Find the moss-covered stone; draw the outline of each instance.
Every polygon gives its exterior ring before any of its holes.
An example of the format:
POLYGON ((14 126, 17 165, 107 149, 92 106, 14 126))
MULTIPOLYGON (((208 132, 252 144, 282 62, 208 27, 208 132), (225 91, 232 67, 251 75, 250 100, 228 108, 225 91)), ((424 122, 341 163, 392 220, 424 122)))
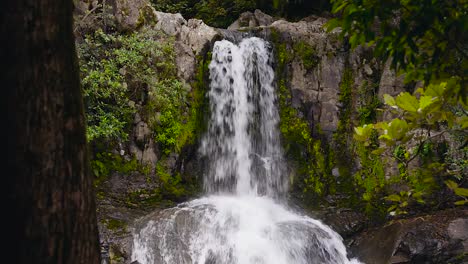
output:
POLYGON ((274 45, 274 49, 276 57, 276 72, 279 102, 280 126, 281 135, 286 157, 289 163, 293 165, 295 171, 294 176, 291 180, 293 184, 292 188, 293 196, 300 198, 304 205, 312 207, 317 205, 316 200, 334 192, 334 183, 332 179, 330 160, 330 150, 326 140, 323 140, 319 126, 312 127, 299 109, 292 106, 291 99, 291 92, 288 86, 289 77, 288 72, 288 66, 293 60, 295 55, 300 57, 303 61, 304 67, 311 69, 317 65, 318 61, 309 61, 315 54, 313 48, 304 43, 296 46, 296 50, 287 44, 278 33, 273 29, 271 33, 271 39, 274 45))
POLYGON ((313 46, 304 41, 300 41, 295 43, 294 42, 293 48, 295 55, 301 59, 302 63, 302 64, 307 71, 311 70, 315 68, 319 65, 320 61, 320 57, 317 54, 316 48, 313 46))
POLYGON ((127 227, 127 223, 124 221, 118 219, 112 218, 107 219, 103 220, 104 223, 107 228, 108 229, 115 232, 117 231, 126 232, 127 227))
POLYGON ((337 180, 339 183, 337 187, 340 193, 352 194, 353 190, 352 172, 351 172, 354 162, 354 157, 352 153, 352 144, 351 144, 353 129, 353 118, 352 114, 353 110, 353 93, 354 83, 353 72, 348 62, 346 62, 339 88, 339 96, 338 100, 340 108, 339 107, 337 128, 333 135, 332 143, 334 151, 334 160, 335 170, 338 170, 337 180))

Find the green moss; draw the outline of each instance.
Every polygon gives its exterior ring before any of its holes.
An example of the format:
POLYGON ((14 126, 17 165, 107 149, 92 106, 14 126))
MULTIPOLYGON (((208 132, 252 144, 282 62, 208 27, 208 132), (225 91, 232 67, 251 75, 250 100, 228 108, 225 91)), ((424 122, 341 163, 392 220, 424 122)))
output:
POLYGON ((181 136, 180 143, 181 141, 181 146, 188 144, 194 144, 196 139, 199 138, 206 129, 207 125, 207 120, 209 107, 208 98, 205 96, 208 89, 208 84, 209 72, 208 67, 211 61, 212 52, 208 52, 205 56, 197 58, 198 63, 198 67, 194 82, 191 84, 192 88, 190 95, 189 93, 190 109, 188 119, 184 128, 186 135, 181 136))
POLYGON ((360 125, 369 124, 375 122, 377 118, 377 110, 382 104, 379 99, 377 95, 378 83, 369 83, 365 80, 358 91, 359 99, 359 105, 357 111, 358 120, 360 125))
POLYGON ((338 189, 340 193, 344 193, 352 195, 353 191, 353 183, 351 175, 351 169, 354 163, 354 159, 351 150, 351 138, 353 130, 352 110, 353 108, 353 94, 354 78, 349 63, 345 62, 345 67, 339 89, 339 96, 338 101, 340 105, 338 116, 338 122, 336 131, 333 134, 333 145, 335 150, 334 155, 335 165, 339 172, 338 183, 338 189))
POLYGON ((109 152, 101 152, 96 154, 94 158, 90 161, 92 171, 95 177, 95 181, 94 182, 95 186, 99 186, 112 172, 118 172, 124 174, 130 174, 134 172, 140 173, 145 175, 149 175, 151 170, 150 165, 146 164, 142 164, 137 161, 135 157, 130 160, 126 160, 120 155, 109 152))
POLYGON ((311 70, 317 67, 320 62, 320 58, 317 54, 316 48, 313 46, 304 41, 300 41, 296 43, 294 43, 293 48, 295 55, 299 57, 301 60, 304 67, 307 71, 311 70))
MULTIPOLYGON (((334 186, 330 179, 331 175, 330 158, 328 144, 324 141, 317 139, 312 136, 312 130, 306 119, 302 117, 300 111, 291 105, 291 93, 287 86, 287 66, 294 58, 291 50, 276 31, 272 29, 271 38, 274 45, 277 60, 276 75, 278 79, 277 83, 279 98, 280 131, 282 136, 282 140, 286 156, 295 167, 296 177, 293 181, 295 191, 302 193, 301 197, 310 197, 303 200, 307 203, 316 200, 312 198, 322 197, 334 191, 334 186)), ((316 128, 318 135, 320 129, 316 128)))
POLYGON ((123 231, 125 232, 127 228, 127 224, 126 222, 119 219, 109 218, 110 219, 106 219, 103 221, 105 225, 109 230, 116 231, 123 231))
POLYGON ((143 26, 144 25, 153 25, 157 23, 157 18, 155 14, 153 13, 152 8, 148 5, 140 9, 139 14, 139 16, 135 25, 137 29, 143 26))
POLYGON ((384 165, 379 155, 372 153, 378 149, 378 133, 374 130, 373 135, 369 144, 366 144, 359 142, 355 144, 355 152, 359 159, 360 167, 354 175, 354 180, 357 186, 357 190, 356 195, 361 195, 360 199, 360 206, 363 206, 365 212, 373 218, 380 218, 384 216, 387 208, 382 201, 384 194, 386 184, 384 168, 384 165))

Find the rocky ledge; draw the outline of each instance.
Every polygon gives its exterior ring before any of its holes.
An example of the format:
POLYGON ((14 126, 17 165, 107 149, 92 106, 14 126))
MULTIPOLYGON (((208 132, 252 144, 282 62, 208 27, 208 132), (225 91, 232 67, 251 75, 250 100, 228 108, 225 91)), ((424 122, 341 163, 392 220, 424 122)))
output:
POLYGON ((454 264, 461 263, 468 263, 468 210, 464 209, 449 209, 451 210, 440 211, 433 214, 406 219, 393 221, 381 227, 369 229, 357 235, 348 242, 352 255, 365 263, 380 264, 415 263, 450 263, 454 264))

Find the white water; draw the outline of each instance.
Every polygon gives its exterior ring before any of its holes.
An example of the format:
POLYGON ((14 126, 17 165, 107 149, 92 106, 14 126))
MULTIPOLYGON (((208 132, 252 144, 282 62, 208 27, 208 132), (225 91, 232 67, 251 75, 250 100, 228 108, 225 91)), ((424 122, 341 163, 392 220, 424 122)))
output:
POLYGON ((277 109, 275 105, 274 72, 271 66, 271 53, 268 43, 258 38, 247 38, 237 45, 225 40, 216 42, 213 51, 213 59, 210 65, 210 77, 211 81, 209 94, 211 113, 208 131, 202 141, 200 153, 207 160, 204 186, 208 196, 148 216, 140 220, 140 227, 135 231, 132 258, 142 264, 185 264, 257 264, 328 263, 333 264, 360 263, 356 260, 347 260, 346 250, 339 235, 318 220, 294 213, 279 202, 286 192, 288 181, 279 138, 277 109))

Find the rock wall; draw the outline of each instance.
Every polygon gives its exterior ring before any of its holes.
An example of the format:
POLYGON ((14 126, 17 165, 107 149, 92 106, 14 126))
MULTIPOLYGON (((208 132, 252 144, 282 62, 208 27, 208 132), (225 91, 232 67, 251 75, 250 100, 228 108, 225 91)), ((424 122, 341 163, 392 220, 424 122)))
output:
MULTIPOLYGON (((346 44, 338 39, 339 29, 326 33, 323 26, 328 20, 318 17, 310 17, 294 23, 281 20, 273 22, 268 28, 277 32, 281 36, 281 40, 289 45, 289 50, 294 51, 294 46, 300 43, 310 46, 313 50, 316 57, 317 63, 313 68, 306 68, 300 54, 296 54, 288 67, 290 78, 290 89, 293 96, 293 106, 301 110, 307 116, 309 123, 320 125, 321 129, 329 135, 338 129, 339 113, 341 106, 339 100, 340 88, 345 70, 350 70, 352 77, 352 90, 357 91, 365 82, 376 84, 375 90, 381 99, 385 93, 394 95, 404 90, 403 82, 400 77, 396 77, 395 72, 389 68, 389 64, 372 57, 372 49, 363 47, 350 51, 346 44)), ((353 103, 355 108, 359 100, 360 94, 356 94, 353 103)))

